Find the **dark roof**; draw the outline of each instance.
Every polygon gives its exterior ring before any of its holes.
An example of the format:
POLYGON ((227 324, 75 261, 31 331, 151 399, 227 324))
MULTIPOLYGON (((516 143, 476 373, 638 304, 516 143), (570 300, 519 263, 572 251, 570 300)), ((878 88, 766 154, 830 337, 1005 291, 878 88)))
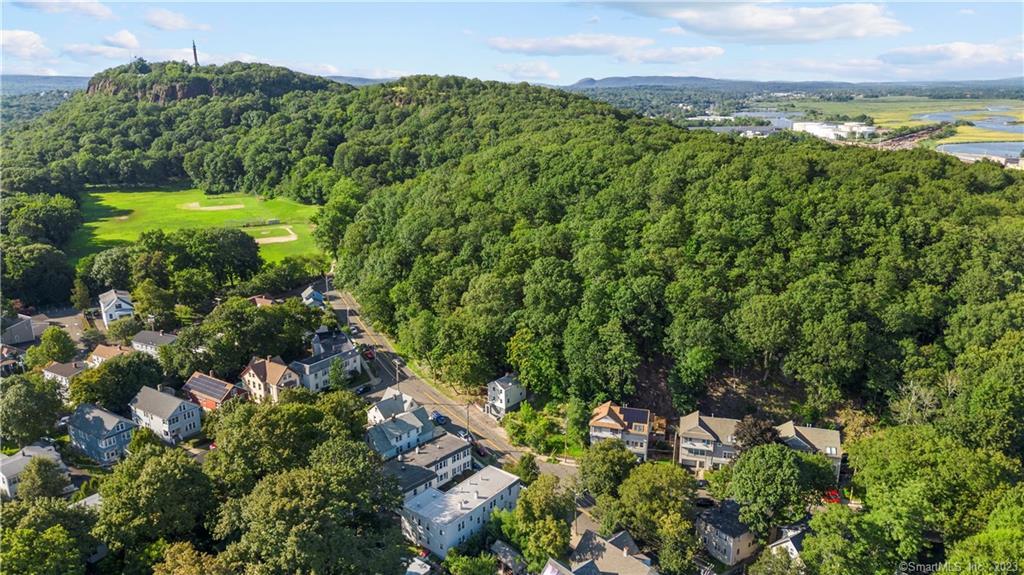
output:
POLYGON ((163 392, 148 386, 143 386, 138 393, 130 402, 130 406, 136 410, 148 414, 154 415, 163 419, 167 419, 172 414, 184 403, 192 404, 171 394, 163 392))
POLYGON ((77 361, 71 361, 73 362, 63 363, 52 362, 44 368, 44 371, 48 372, 63 378, 70 378, 82 372, 88 367, 85 362, 77 361))
POLYGON ((31 318, 28 316, 20 314, 14 317, 5 316, 0 318, 0 328, 5 331, 9 328, 27 321, 31 321, 31 318))
POLYGON ((491 382, 503 390, 507 390, 515 385, 519 385, 519 380, 515 374, 507 374, 491 382))
POLYGON ((137 333, 132 339, 133 342, 137 342, 143 345, 156 346, 166 345, 174 342, 177 338, 177 336, 173 334, 166 334, 162 332, 148 330, 144 330, 137 333))
POLYGON ((435 473, 431 468, 435 463, 463 450, 469 451, 470 447, 468 442, 454 435, 446 434, 419 446, 413 450, 399 456, 399 459, 390 460, 384 464, 384 471, 396 478, 402 491, 405 492, 428 482, 435 477, 435 473))
POLYGON ((738 537, 743 535, 749 531, 749 527, 739 520, 740 506, 735 500, 724 500, 715 507, 701 513, 701 517, 704 522, 714 527, 723 533, 731 537, 738 537))
POLYGON ((89 435, 101 438, 106 436, 112 432, 117 424, 123 423, 130 428, 138 427, 130 420, 105 410, 91 403, 80 404, 70 418, 68 424, 69 428, 77 429, 89 435))
POLYGON ((212 398, 218 401, 224 401, 235 386, 230 383, 200 372, 194 372, 182 388, 185 393, 190 392, 212 398))
POLYGON ((650 412, 645 409, 622 407, 621 412, 623 419, 628 423, 638 423, 649 424, 650 412))

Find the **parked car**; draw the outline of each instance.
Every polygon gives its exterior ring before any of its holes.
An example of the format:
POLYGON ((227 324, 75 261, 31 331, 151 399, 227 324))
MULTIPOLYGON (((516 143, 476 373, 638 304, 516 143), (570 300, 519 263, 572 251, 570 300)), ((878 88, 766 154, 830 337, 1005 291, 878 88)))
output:
POLYGON ((707 508, 712 507, 716 504, 712 499, 705 497, 698 497, 694 499, 694 504, 698 507, 703 507, 707 508))
POLYGON ((475 450, 478 456, 483 457, 489 457, 489 452, 483 445, 479 443, 475 445, 475 450))
POLYGON ((471 443, 475 441, 475 439, 469 431, 464 429, 461 429, 456 432, 456 434, 458 437, 471 443))
POLYGON ((837 504, 841 502, 841 498, 839 492, 835 489, 828 489, 823 498, 823 502, 833 504, 837 504))
POLYGON ((357 395, 362 395, 368 393, 373 387, 369 384, 363 384, 358 387, 354 390, 357 395))
POLYGON ((707 480, 705 480, 701 479, 696 481, 696 486, 700 489, 706 489, 709 485, 707 480))
POLYGON ((436 410, 432 412, 430 417, 433 422, 438 425, 445 425, 450 423, 450 419, 436 410))
POLYGON ((375 356, 375 352, 371 349, 368 349, 362 352, 362 356, 367 360, 373 360, 375 356))
POLYGON ((351 334, 357 334, 360 332, 359 327, 355 324, 350 324, 349 327, 351 334))

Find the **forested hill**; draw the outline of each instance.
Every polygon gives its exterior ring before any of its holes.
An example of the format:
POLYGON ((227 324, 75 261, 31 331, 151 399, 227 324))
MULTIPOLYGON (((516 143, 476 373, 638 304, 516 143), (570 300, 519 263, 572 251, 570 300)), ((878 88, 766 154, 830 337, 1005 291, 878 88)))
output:
MULTIPOLYGON (((284 95, 203 96, 159 105, 120 95, 83 94, 23 129, 5 135, 5 189, 72 193, 85 183, 155 183, 186 178, 212 193, 239 190, 260 194, 285 194, 311 203, 327 203, 315 221, 318 243, 338 257, 338 279, 356 293, 369 316, 446 379, 477 385, 511 368, 536 392, 553 397, 629 399, 638 387, 668 381, 680 409, 688 408, 708 375, 727 366, 750 367, 806 392, 805 419, 812 420, 847 394, 883 402, 917 386, 944 402, 961 397, 945 388, 953 369, 966 368, 962 390, 1007 380, 985 374, 978 359, 986 348, 1010 349, 1024 340, 1007 335, 1024 327, 1024 185, 1020 174, 986 162, 971 165, 925 150, 888 153, 788 135, 752 141, 680 129, 557 90, 456 78, 418 76, 383 85, 288 93, 284 95)), ((992 415, 962 421, 965 442, 988 441, 993 435, 992 415)), ((1023 435, 998 433, 1009 449, 1023 435)), ((19 269, 5 252, 5 272, 19 269)))

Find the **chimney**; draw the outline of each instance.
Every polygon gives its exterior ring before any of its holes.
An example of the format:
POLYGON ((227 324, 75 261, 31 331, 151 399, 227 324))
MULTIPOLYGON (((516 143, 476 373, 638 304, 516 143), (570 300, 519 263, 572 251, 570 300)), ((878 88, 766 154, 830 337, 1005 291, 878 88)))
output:
POLYGON ((474 490, 474 494, 476 499, 478 499, 480 498, 480 494, 478 490, 474 490))
POLYGON ((629 557, 629 550, 628 545, 623 547, 623 556, 625 557, 629 557))

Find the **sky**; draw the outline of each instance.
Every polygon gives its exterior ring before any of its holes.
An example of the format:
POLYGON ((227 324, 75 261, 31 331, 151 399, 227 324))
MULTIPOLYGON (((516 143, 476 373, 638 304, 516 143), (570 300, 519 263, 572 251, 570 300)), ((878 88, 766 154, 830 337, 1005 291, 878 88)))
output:
POLYGON ((638 75, 701 76, 732 79, 881 81, 991 79, 1024 76, 1024 2, 929 2, 632 2, 594 3, 570 2, 334 3, 236 2, 206 3, 2 1, 2 73, 11 74, 68 75, 86 76, 141 56, 150 61, 191 59, 191 42, 197 42, 200 64, 218 64, 234 60, 266 62, 316 74, 385 78, 417 73, 458 75, 497 80, 569 85, 581 78, 638 75))

